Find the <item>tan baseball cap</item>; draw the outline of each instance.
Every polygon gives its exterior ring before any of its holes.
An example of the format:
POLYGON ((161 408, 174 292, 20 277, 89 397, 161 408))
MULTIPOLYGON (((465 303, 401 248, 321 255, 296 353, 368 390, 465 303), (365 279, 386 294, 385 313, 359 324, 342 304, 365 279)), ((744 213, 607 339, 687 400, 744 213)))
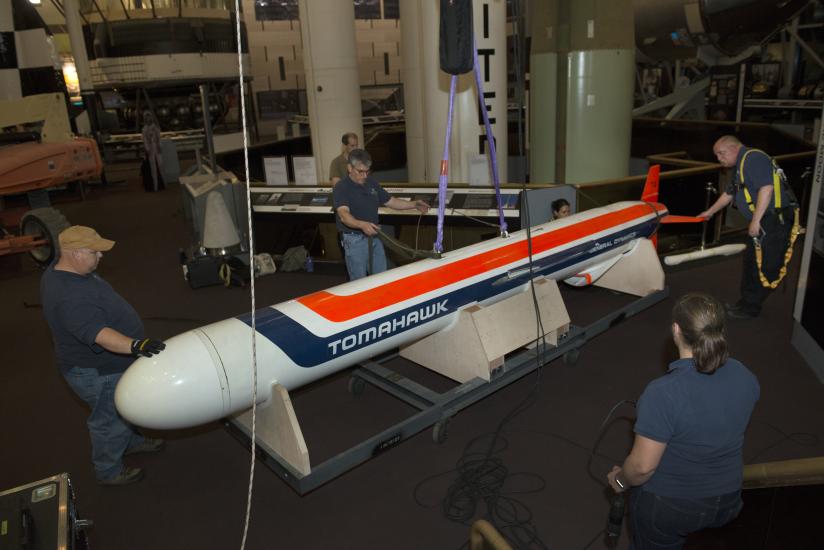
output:
POLYGON ((59 236, 59 243, 61 248, 69 250, 80 249, 88 249, 96 251, 110 251, 115 244, 115 241, 102 238, 94 229, 84 226, 75 225, 68 228, 61 232, 59 236))

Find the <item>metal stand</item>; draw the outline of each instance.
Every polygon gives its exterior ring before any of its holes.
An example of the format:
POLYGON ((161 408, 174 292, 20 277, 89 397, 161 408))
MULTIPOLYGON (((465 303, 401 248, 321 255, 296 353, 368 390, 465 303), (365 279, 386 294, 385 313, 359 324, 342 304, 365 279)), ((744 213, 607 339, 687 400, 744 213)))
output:
MULTIPOLYGON (((567 334, 556 346, 539 344, 534 348, 516 352, 507 357, 504 365, 494 371, 489 382, 475 378, 444 393, 437 393, 381 365, 398 356, 394 353, 374 361, 367 361, 354 369, 348 390, 355 395, 360 394, 368 383, 418 409, 418 413, 312 468, 310 473, 303 475, 265 444, 258 441, 257 450, 261 459, 297 492, 302 495, 339 476, 429 427, 433 426, 432 439, 439 444, 446 439, 449 419, 460 411, 521 378, 559 357, 569 366, 576 362, 582 346, 589 340, 626 319, 663 300, 669 295, 669 288, 665 288, 640 298, 584 327, 571 325, 567 334)), ((248 446, 251 434, 247 427, 235 419, 227 419, 224 424, 236 438, 248 446)))

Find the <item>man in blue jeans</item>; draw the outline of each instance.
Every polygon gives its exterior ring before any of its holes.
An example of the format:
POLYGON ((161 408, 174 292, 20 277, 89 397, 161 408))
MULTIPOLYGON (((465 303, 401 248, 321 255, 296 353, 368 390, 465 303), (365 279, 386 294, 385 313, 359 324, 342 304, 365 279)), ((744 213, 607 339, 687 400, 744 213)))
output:
POLYGON ((92 458, 98 482, 103 485, 123 485, 139 481, 143 475, 143 469, 125 466, 122 461, 123 455, 159 451, 163 446, 163 440, 145 438, 119 416, 114 403, 115 387, 122 374, 138 356, 151 356, 166 348, 163 342, 143 337, 144 327, 136 311, 95 272, 103 252, 111 250, 115 243, 102 237, 89 227, 71 226, 59 235, 60 258, 46 270, 41 279, 40 289, 44 315, 52 333, 58 368, 73 391, 91 407, 91 413, 87 421, 92 445, 92 458))
POLYGON ((348 176, 342 179, 334 186, 333 195, 337 227, 341 235, 347 269, 351 280, 386 271, 386 259, 383 245, 377 236, 380 229, 379 224, 378 207, 385 206, 399 211, 416 209, 424 215, 430 207, 423 201, 412 201, 391 197, 380 185, 377 181, 369 177, 372 161, 368 152, 362 149, 355 149, 349 152, 347 168, 348 176))

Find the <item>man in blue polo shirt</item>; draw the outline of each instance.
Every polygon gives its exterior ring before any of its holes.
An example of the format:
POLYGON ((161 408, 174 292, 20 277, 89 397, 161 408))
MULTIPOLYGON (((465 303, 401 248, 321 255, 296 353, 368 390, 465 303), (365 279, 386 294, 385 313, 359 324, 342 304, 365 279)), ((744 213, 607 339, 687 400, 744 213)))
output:
POLYGON ((423 201, 412 201, 391 197, 380 185, 377 181, 369 177, 372 160, 368 152, 362 149, 355 149, 349 152, 347 166, 348 176, 342 179, 334 186, 333 195, 337 227, 341 235, 347 269, 351 280, 386 271, 386 260, 384 248, 377 235, 380 230, 378 208, 384 206, 400 211, 416 209, 424 215, 430 207, 423 201))
POLYGON ((111 250, 115 243, 102 237, 92 228, 73 225, 59 234, 60 258, 43 273, 40 285, 43 312, 52 333, 56 361, 60 372, 74 392, 90 406, 91 413, 87 420, 92 446, 92 460, 98 482, 103 485, 123 485, 139 481, 143 475, 142 469, 123 465, 123 455, 157 451, 163 447, 163 440, 145 438, 121 418, 116 410, 114 400, 115 387, 122 374, 138 356, 152 356, 166 348, 163 342, 144 337, 144 326, 135 309, 95 272, 103 252, 111 250))
MULTIPOLYGON (((783 265, 793 223, 793 199, 781 170, 765 152, 746 147, 734 136, 726 135, 716 141, 713 150, 719 162, 726 167, 735 169, 731 183, 710 208, 698 216, 708 218, 734 201, 737 208, 748 221, 748 236, 754 239, 759 239, 762 252, 761 272, 768 281, 775 281, 783 265)), ((732 318, 740 319, 757 317, 770 290, 762 284, 756 260, 755 243, 749 238, 743 255, 742 276, 740 288, 741 296, 736 304, 727 306, 727 314, 732 318)))

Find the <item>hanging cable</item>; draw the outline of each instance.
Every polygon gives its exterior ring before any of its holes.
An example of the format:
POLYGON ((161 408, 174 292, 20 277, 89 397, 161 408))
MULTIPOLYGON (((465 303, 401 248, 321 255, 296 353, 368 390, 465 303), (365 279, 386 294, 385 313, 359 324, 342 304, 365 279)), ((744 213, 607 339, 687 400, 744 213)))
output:
POLYGON ((484 98, 483 86, 480 73, 480 69, 478 61, 477 48, 473 40, 473 51, 474 71, 480 111, 484 122, 492 167, 493 182, 494 184, 499 218, 500 232, 502 237, 508 236, 507 227, 504 215, 501 199, 496 149, 495 142, 484 98))
POLYGON ((257 380, 258 376, 256 357, 256 311, 253 234, 252 227, 251 196, 249 174, 248 141, 244 78, 242 52, 242 42, 240 18, 241 13, 239 0, 235 0, 235 17, 239 80, 239 89, 243 138, 244 166, 245 171, 244 176, 246 196, 248 235, 248 250, 251 269, 250 286, 250 311, 252 366, 253 377, 252 386, 251 435, 250 451, 251 460, 247 495, 246 512, 240 549, 244 550, 246 544, 251 513, 251 500, 253 487, 256 455, 255 451, 256 429, 257 380))
POLYGON ((457 75, 452 75, 450 83, 450 87, 448 113, 442 160, 440 168, 438 196, 438 208, 437 231, 436 241, 433 248, 436 253, 443 253, 443 229, 446 204, 448 176, 449 152, 449 145, 451 134, 454 104, 454 98, 457 79, 457 75))

